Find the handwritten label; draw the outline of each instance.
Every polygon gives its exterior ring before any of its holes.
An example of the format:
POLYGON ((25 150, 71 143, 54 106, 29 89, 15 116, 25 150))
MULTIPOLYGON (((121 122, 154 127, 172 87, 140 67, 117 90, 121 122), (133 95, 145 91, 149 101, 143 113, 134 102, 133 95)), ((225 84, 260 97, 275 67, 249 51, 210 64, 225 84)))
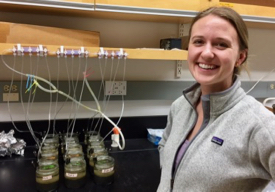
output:
POLYGON ((68 177, 73 177, 71 178, 77 177, 77 173, 74 174, 70 173, 66 173, 67 178, 68 177))
POLYGON ((66 173, 66 176, 69 177, 77 177, 77 173, 66 173))
POLYGON ((42 177, 43 182, 44 181, 52 179, 52 175, 48 175, 50 176, 46 176, 42 177))
POLYGON ((102 171, 100 172, 104 173, 108 173, 113 171, 114 169, 114 167, 113 167, 106 169, 102 169, 102 171))

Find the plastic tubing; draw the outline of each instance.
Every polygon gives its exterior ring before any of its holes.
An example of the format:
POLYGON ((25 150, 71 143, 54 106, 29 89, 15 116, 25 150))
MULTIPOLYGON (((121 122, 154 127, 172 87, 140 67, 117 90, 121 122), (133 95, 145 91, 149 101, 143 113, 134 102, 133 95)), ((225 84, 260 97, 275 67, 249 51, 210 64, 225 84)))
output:
POLYGON ((266 98, 263 102, 263 105, 266 106, 266 103, 271 100, 275 100, 275 97, 268 97, 270 98, 266 98))
MULTIPOLYGON (((118 126, 110 119, 103 113, 100 110, 100 106, 97 99, 96 98, 93 92, 88 83, 86 78, 84 76, 84 80, 86 84, 88 89, 94 98, 96 102, 98 109, 98 110, 90 108, 87 106, 81 103, 70 96, 61 91, 60 91, 56 89, 54 90, 50 90, 46 89, 40 85, 39 84, 35 79, 34 81, 39 88, 44 91, 50 93, 58 93, 70 99, 81 106, 91 111, 93 111, 99 113, 110 123, 116 128, 118 128, 118 126)), ((122 151, 125 147, 125 140, 123 135, 119 128, 118 130, 122 140, 122 146, 119 145, 119 147, 122 151)), ((44 80, 45 83, 49 83, 51 82, 46 82, 48 81, 40 77, 39 78, 44 80)))
POLYGON ((84 75, 84 81, 85 81, 88 88, 88 89, 92 95, 97 105, 97 110, 95 109, 93 109, 81 103, 70 96, 61 91, 58 90, 52 83, 41 77, 29 74, 26 74, 19 72, 7 65, 3 58, 3 53, 2 55, 2 60, 5 65, 11 70, 19 74, 29 77, 29 76, 35 78, 34 81, 35 85, 43 91, 45 92, 52 93, 58 93, 68 98, 74 102, 87 109, 101 114, 106 120, 114 126, 114 128, 118 128, 118 131, 121 137, 122 141, 122 146, 119 145, 119 147, 122 151, 125 147, 125 141, 124 137, 122 133, 116 124, 103 113, 102 114, 100 106, 98 102, 98 101, 95 96, 87 81, 86 77, 84 75), (40 85, 36 79, 37 79, 44 82, 50 86, 53 90, 50 90, 45 88, 40 85))

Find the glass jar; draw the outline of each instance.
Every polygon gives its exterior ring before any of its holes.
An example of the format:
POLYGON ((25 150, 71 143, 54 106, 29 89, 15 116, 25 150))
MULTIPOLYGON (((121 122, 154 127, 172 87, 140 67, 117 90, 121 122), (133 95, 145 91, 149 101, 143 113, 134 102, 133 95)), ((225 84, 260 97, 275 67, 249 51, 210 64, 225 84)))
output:
POLYGON ((83 157, 74 157, 69 160, 69 161, 65 163, 64 168, 65 169, 64 174, 65 182, 65 186, 69 188, 78 188, 83 186, 86 182, 86 163, 83 157))
MULTIPOLYGON (((95 141, 99 142, 97 141, 101 142, 103 138, 99 135, 92 135, 89 137, 88 144, 88 145, 92 144, 90 143, 95 141)), ((102 141, 102 143, 103 143, 103 142, 102 141)))
POLYGON ((57 151, 58 153, 58 151, 55 146, 49 145, 47 146, 42 146, 41 150, 42 154, 44 152, 53 152, 57 151))
POLYGON ((66 150, 71 150, 78 149, 82 151, 82 145, 78 143, 68 143, 66 148, 68 149, 66 150))
POLYGON ((59 161, 58 160, 58 151, 56 150, 48 151, 44 151, 42 150, 41 154, 41 158, 47 160, 59 161))
POLYGON ((62 133, 64 134, 60 134, 62 135, 60 136, 63 143, 67 138, 74 138, 78 140, 79 140, 79 133, 72 133, 74 134, 68 133, 69 134, 66 133, 62 133))
POLYGON ((71 150, 67 150, 64 156, 64 160, 66 161, 66 159, 70 159, 74 157, 83 157, 84 159, 84 155, 82 150, 78 149, 69 149, 71 150))
POLYGON ((62 142, 61 147, 61 151, 63 155, 66 151, 66 145, 73 144, 79 144, 79 142, 78 138, 74 137, 69 137, 71 138, 67 138, 63 141, 65 142, 62 142))
POLYGON ((97 131, 86 131, 84 137, 84 144, 87 145, 90 137, 90 136, 94 135, 92 136, 99 136, 100 137, 97 131))
POLYGON ((89 159, 91 153, 93 153, 93 150, 96 146, 97 147, 105 148, 104 142, 96 141, 94 141, 90 143, 87 148, 87 158, 89 159))
POLYGON ((114 160, 112 157, 105 155, 107 156, 98 156, 96 159, 94 167, 94 180, 95 184, 102 185, 106 185, 111 184, 114 180, 114 172, 115 174, 114 165, 114 160))
POLYGON ((59 142, 59 135, 57 134, 47 134, 46 137, 46 139, 52 139, 50 138, 54 139, 58 144, 59 142))
POLYGON ((36 187, 38 191, 43 192, 53 191, 57 189, 58 188, 59 180, 59 168, 58 164, 54 161, 46 160, 40 160, 38 166, 36 170, 36 187))
POLYGON ((103 155, 107 156, 108 154, 107 150, 103 147, 101 146, 97 146, 93 149, 93 153, 91 153, 88 159, 89 159, 89 169, 91 174, 93 174, 94 170, 94 165, 97 157, 101 155, 103 155))
POLYGON ((54 139, 56 138, 47 138, 45 139, 43 144, 45 145, 43 146, 54 146, 57 150, 59 146, 59 144, 58 140, 54 139))

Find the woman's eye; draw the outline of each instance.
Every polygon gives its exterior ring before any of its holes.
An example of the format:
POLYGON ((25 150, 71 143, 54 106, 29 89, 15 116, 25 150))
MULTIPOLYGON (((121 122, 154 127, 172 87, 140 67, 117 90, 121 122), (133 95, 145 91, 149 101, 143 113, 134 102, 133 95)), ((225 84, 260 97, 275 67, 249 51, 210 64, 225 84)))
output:
POLYGON ((215 45, 219 48, 227 48, 229 46, 225 43, 218 43, 215 45))
POLYGON ((203 44, 203 40, 195 40, 194 39, 193 44, 198 45, 199 45, 203 44))

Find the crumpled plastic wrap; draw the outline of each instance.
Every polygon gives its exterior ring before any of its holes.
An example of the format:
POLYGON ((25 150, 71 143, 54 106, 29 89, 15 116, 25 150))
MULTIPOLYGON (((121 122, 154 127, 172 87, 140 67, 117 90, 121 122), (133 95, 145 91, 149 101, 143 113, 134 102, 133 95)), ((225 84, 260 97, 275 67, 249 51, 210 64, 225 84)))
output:
POLYGON ((0 156, 6 156, 6 155, 10 156, 13 154, 19 155, 23 156, 24 154, 24 150, 26 146, 26 142, 22 139, 17 139, 13 136, 14 132, 14 130, 11 130, 6 134, 3 130, 0 134, 0 156))
POLYGON ((147 136, 148 140, 154 144, 154 145, 158 145, 160 140, 161 140, 164 130, 165 129, 155 129, 149 128, 147 129, 148 133, 147 136))

